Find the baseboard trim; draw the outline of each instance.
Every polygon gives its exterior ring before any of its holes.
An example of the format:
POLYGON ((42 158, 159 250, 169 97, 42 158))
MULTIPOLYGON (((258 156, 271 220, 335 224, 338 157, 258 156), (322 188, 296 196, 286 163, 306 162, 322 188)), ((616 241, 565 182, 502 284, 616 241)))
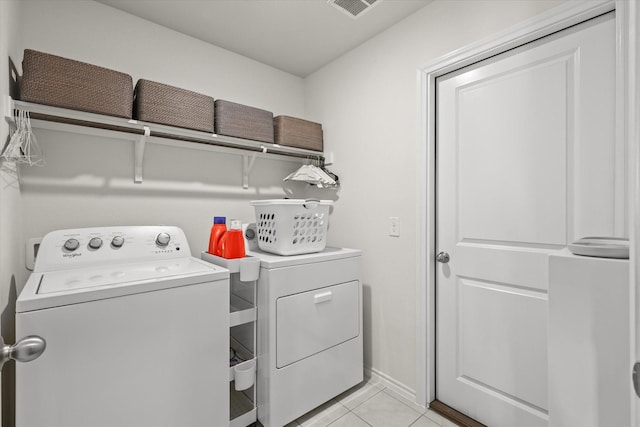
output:
MULTIPOLYGON (((385 374, 373 368, 365 368, 364 372, 365 378, 374 384, 378 384, 393 391, 411 402, 416 402, 416 393, 413 389, 385 374)), ((416 403, 417 406, 424 407, 417 403, 416 403)))
POLYGON ((458 425, 462 427, 488 427, 475 420, 463 414, 443 403, 437 400, 435 400, 430 403, 430 409, 448 419, 452 421, 458 425))

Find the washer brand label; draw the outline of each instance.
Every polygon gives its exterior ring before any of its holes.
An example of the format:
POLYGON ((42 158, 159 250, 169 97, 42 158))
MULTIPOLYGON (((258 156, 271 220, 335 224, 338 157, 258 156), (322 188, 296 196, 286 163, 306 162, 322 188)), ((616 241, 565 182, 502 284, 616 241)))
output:
POLYGON ((68 258, 72 258, 77 257, 82 255, 83 254, 79 253, 73 252, 75 253, 67 253, 63 254, 63 257, 68 258))

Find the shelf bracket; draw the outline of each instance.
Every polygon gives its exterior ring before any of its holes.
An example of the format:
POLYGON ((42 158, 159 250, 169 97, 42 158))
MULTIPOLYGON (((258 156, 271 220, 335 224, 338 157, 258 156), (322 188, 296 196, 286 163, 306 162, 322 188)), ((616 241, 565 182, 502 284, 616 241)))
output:
MULTIPOLYGON (((243 189, 249 189, 249 175, 252 169, 258 153, 257 152, 250 155, 252 156, 247 155, 243 155, 243 189)), ((262 153, 267 153, 267 148, 261 144, 262 153)))
POLYGON ((329 166, 334 164, 334 153, 332 152, 328 152, 324 157, 324 164, 325 166, 329 166))
POLYGON ((147 126, 143 126, 144 134, 139 137, 134 143, 135 144, 134 151, 134 162, 135 167, 134 176, 134 183, 143 183, 143 163, 146 140, 150 135, 150 128, 147 126))
POLYGON ((5 120, 9 123, 14 123, 14 113, 15 105, 11 96, 7 95, 5 95, 4 100, 3 107, 5 118, 5 120))

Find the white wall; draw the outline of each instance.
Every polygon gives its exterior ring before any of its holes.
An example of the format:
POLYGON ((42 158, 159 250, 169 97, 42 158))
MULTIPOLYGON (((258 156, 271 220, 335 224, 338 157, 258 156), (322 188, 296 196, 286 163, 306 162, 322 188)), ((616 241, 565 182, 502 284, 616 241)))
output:
MULTIPOLYGON (((19 186, 14 164, 3 164, 0 168, 0 302, 1 310, 8 300, 9 285, 15 275, 19 280, 23 277, 19 268, 18 253, 17 249, 21 234, 20 225, 20 199, 19 186)), ((18 2, 13 0, 0 2, 0 69, 9 70, 8 57, 15 51, 14 46, 18 45, 17 25, 18 9, 18 2)), ((3 118, 0 122, 0 139, 2 146, 9 139, 9 125, 3 118)), ((9 78, 2 78, 0 82, 0 96, 4 97, 10 93, 9 78)))
POLYGON ((336 245, 362 248, 365 295, 365 363, 373 372, 389 378, 410 393, 416 389, 416 278, 417 148, 419 127, 417 69, 442 56, 471 43, 512 26, 563 2, 538 0, 528 1, 441 0, 435 1, 382 34, 374 38, 308 77, 305 88, 306 113, 309 118, 323 123, 325 134, 325 149, 334 152, 336 160, 335 170, 343 183, 339 203, 332 216, 329 239, 336 245), (388 222, 393 215, 400 218, 400 237, 389 237, 388 222))
MULTIPOLYGON (((148 144, 144 161, 144 183, 133 184, 133 146, 131 142, 49 131, 37 130, 36 135, 44 148, 47 162, 45 167, 22 168, 23 238, 38 237, 53 229, 103 225, 169 224, 180 226, 185 230, 194 255, 205 249, 213 215, 224 215, 247 222, 253 220, 253 210, 248 201, 259 198, 284 197, 282 178, 298 167, 300 163, 268 159, 257 159, 250 178, 251 188, 242 190, 242 156, 148 144)), ((131 74, 134 80, 145 78, 203 93, 218 99, 226 99, 284 114, 303 117, 303 79, 92 1, 29 1, 21 2, 21 44, 16 62, 22 61, 22 48, 30 48, 107 67, 131 74)), ((294 197, 305 192, 303 183, 288 187, 294 197)))

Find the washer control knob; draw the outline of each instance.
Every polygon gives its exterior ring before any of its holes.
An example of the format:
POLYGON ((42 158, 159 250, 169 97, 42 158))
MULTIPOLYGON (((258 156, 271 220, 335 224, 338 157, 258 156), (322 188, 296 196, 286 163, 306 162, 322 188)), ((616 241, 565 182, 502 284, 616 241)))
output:
POLYGON ((101 238, 97 237, 93 237, 95 238, 90 239, 88 246, 92 249, 99 249, 102 245, 103 242, 101 238))
POLYGON ((155 241, 158 246, 166 247, 169 243, 171 239, 170 235, 169 234, 165 232, 161 232, 156 236, 156 240, 155 241))
POLYGON ((124 243, 124 237, 120 236, 116 236, 112 238, 111 244, 113 247, 118 248, 122 247, 124 243))
POLYGON ((79 242, 78 240, 74 238, 69 238, 71 239, 67 239, 64 244, 64 249, 68 250, 69 251, 75 251, 79 246, 79 242))

